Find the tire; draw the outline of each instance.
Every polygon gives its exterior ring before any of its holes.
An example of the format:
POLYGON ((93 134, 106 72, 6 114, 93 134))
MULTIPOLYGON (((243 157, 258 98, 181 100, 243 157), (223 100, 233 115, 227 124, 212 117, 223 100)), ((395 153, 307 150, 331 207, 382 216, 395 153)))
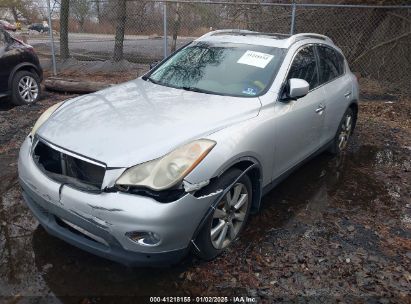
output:
POLYGON ((23 105, 32 104, 36 102, 39 98, 41 93, 41 89, 40 80, 37 74, 29 71, 23 70, 24 71, 19 71, 14 74, 12 81, 12 103, 16 105, 23 105), (27 92, 27 95, 24 94, 27 92))
POLYGON ((329 151, 332 155, 337 155, 341 153, 346 149, 349 139, 353 132, 355 127, 356 119, 355 115, 352 109, 348 108, 344 114, 337 131, 329 151), (346 121, 349 119, 349 122, 346 121))
MULTIPOLYGON (((247 221, 249 215, 252 202, 252 184, 248 176, 244 175, 220 201, 217 205, 216 209, 209 216, 196 239, 196 244, 199 250, 195 253, 202 259, 211 260, 220 254, 236 239, 243 229, 247 221), (230 207, 231 209, 223 214, 228 205, 227 196, 232 198, 233 203, 230 207), (218 231, 217 226, 221 227, 222 224, 224 226, 214 238, 211 237, 211 231, 218 231), (224 230, 227 231, 223 241, 219 243, 219 240, 224 230), (240 191, 236 205, 235 201, 235 191, 240 191), (244 200, 246 200, 242 205, 238 205, 244 200), (243 199, 245 194, 247 194, 246 199, 243 199), (239 206, 238 210, 234 206, 239 206)), ((219 189, 225 189, 243 172, 238 169, 231 169, 225 173, 220 177, 211 191, 216 191, 219 189)))

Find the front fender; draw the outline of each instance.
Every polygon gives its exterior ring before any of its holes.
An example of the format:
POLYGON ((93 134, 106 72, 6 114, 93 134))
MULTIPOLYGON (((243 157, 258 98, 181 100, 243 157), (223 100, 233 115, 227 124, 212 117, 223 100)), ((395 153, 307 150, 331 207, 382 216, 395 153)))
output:
POLYGON ((216 145, 204 159, 190 174, 186 176, 185 180, 192 184, 200 183, 207 180, 217 177, 236 164, 242 161, 248 161, 257 165, 260 171, 262 186, 268 184, 271 180, 271 171, 273 163, 273 151, 274 145, 266 139, 272 137, 272 131, 270 121, 258 116, 243 122, 229 127, 209 135, 207 138, 216 141, 216 145))

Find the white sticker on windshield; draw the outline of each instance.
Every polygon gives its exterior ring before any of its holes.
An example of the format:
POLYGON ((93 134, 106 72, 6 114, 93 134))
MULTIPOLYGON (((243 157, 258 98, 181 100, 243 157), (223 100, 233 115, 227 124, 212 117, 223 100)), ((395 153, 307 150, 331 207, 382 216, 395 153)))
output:
POLYGON ((246 51, 242 57, 237 61, 237 63, 244 64, 261 68, 265 68, 270 61, 274 58, 274 56, 269 54, 253 51, 246 51))

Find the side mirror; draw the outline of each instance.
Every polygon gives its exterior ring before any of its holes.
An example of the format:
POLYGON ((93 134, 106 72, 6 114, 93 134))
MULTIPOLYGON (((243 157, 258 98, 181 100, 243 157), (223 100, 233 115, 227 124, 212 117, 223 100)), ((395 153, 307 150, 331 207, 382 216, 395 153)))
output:
POLYGON ((154 63, 150 63, 149 66, 150 70, 154 69, 158 64, 160 62, 152 62, 154 63))
POLYGON ((306 80, 295 78, 291 78, 288 82, 286 96, 290 99, 297 99, 302 97, 308 94, 309 90, 309 84, 306 80))

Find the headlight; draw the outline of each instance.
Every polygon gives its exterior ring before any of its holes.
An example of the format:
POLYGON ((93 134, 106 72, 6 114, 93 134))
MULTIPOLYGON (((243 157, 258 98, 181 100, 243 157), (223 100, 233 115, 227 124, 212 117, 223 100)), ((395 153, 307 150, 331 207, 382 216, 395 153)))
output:
POLYGON ((60 102, 50 107, 44 112, 41 115, 36 122, 30 133, 31 136, 35 136, 34 135, 38 129, 53 113, 63 102, 60 102))
POLYGON ((192 142, 177 149, 162 157, 127 169, 116 182, 117 185, 128 186, 140 186, 149 188, 155 190, 162 190, 167 189, 175 185, 179 182, 194 169, 216 144, 213 140, 201 139, 192 142))

